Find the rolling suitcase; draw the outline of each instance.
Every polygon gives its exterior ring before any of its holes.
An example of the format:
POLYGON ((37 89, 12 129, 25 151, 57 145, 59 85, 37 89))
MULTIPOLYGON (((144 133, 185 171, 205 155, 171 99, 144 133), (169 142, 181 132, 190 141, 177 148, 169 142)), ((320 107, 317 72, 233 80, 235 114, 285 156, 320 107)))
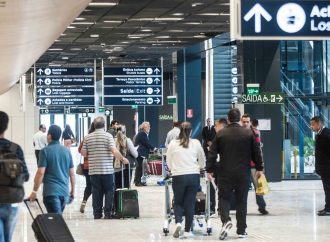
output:
POLYGON ((32 202, 26 198, 24 201, 33 219, 32 228, 35 234, 35 236, 38 242, 73 242, 75 241, 70 231, 61 214, 57 214, 53 213, 44 214, 42 209, 38 201, 32 202), (36 203, 39 209, 42 213, 34 217, 31 211, 31 203, 36 203))
MULTIPOLYGON (((138 191, 130 189, 130 181, 129 183, 129 188, 116 189, 117 196, 116 211, 116 217, 119 218, 138 218, 139 216, 138 191)), ((124 187, 124 176, 123 169, 124 171, 124 166, 122 164, 122 187, 124 187)), ((129 182, 130 180, 130 172, 128 172, 129 176, 129 182)), ((128 169, 130 169, 130 165, 129 164, 128 169)))
POLYGON ((162 161, 151 161, 149 162, 148 163, 149 168, 150 172, 150 175, 156 175, 161 176, 162 174, 162 161))

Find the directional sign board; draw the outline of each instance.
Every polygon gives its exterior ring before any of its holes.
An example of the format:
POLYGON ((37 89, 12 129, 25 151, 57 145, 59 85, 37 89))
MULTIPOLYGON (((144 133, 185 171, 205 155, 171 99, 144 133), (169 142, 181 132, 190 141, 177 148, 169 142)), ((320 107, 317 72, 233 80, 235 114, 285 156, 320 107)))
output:
POLYGON ((328 39, 329 37, 330 25, 330 1, 325 1, 305 0, 307 1, 297 0, 290 1, 284 0, 231 0, 231 38, 250 40, 254 39, 259 40, 263 40, 267 39, 272 40, 299 40, 328 39))
POLYGON ((284 94, 282 93, 263 93, 256 95, 242 94, 241 97, 241 103, 244 104, 283 104, 284 102, 284 94))
POLYGON ((116 67, 114 68, 104 68, 103 89, 103 105, 107 106, 111 105, 112 106, 116 105, 120 106, 143 105, 149 106, 156 105, 163 105, 163 84, 162 67, 116 67))
POLYGON ((64 106, 60 107, 56 107, 48 108, 40 108, 39 112, 41 113, 39 114, 63 114, 64 112, 64 106))
POLYGON ((67 68, 52 68, 49 67, 45 68, 37 68, 36 73, 37 71, 36 84, 37 85, 36 92, 36 102, 38 106, 73 106, 94 107, 95 105, 94 97, 95 91, 94 68, 89 67, 67 68))
POLYGON ((70 107, 70 112, 71 114, 82 113, 95 113, 95 108, 84 108, 74 107, 70 107))

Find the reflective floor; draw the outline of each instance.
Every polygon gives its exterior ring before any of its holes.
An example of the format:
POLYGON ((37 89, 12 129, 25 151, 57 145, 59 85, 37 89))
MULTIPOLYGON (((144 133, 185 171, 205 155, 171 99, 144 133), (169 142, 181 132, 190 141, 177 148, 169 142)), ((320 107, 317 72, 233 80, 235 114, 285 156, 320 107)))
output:
MULTIPOLYGON (((330 241, 330 217, 318 217, 315 212, 324 206, 324 198, 321 181, 286 181, 279 183, 270 183, 271 192, 265 198, 270 215, 264 216, 259 215, 255 201, 254 192, 249 192, 248 212, 247 223, 249 236, 244 239, 237 238, 235 226, 231 230, 226 241, 233 241, 293 242, 330 241)), ((147 187, 138 187, 140 211, 140 219, 112 220, 93 220, 91 197, 87 204, 85 214, 80 214, 79 209, 85 183, 84 177, 77 176, 76 198, 72 204, 66 207, 64 214, 65 219, 76 241, 80 242, 127 241, 137 242, 148 241, 152 242, 161 241, 179 241, 183 239, 174 239, 172 235, 174 228, 174 224, 170 223, 170 233, 167 237, 162 234, 164 219, 164 187, 156 185, 157 177, 150 178, 147 187)), ((31 226, 32 220, 26 208, 21 204, 13 242, 28 242, 35 241, 31 226)), ((205 224, 201 228, 197 226, 194 232, 196 237, 187 241, 219 241, 220 218, 212 218, 213 234, 207 237, 205 224)), ((36 167, 35 161, 31 157, 28 163, 32 176, 26 187, 26 194, 29 195, 31 191, 36 167)), ((233 212, 232 219, 235 225, 235 216, 233 212)), ((41 191, 38 196, 41 197, 41 191)))

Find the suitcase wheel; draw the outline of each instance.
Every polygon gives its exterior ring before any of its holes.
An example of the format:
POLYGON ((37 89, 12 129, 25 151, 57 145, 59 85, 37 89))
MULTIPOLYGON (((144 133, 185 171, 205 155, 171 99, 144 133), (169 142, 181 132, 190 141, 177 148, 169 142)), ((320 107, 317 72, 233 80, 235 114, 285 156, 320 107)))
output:
POLYGON ((165 236, 167 236, 169 232, 170 231, 166 228, 163 228, 163 232, 165 236))
POLYGON ((207 234, 209 237, 212 233, 212 228, 207 228, 207 234))

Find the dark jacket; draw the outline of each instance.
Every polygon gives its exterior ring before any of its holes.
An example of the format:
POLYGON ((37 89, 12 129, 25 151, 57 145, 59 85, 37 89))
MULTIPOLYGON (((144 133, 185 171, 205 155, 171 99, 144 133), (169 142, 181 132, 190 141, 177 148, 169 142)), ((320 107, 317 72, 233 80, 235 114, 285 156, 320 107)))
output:
POLYGON ((139 131, 135 138, 135 146, 139 145, 137 152, 138 150, 138 156, 142 156, 146 158, 148 158, 150 150, 153 150, 155 147, 150 144, 148 136, 144 131, 139 131))
POLYGON ((330 129, 328 128, 323 128, 323 129, 320 134, 316 135, 315 148, 315 165, 316 173, 322 177, 330 177, 330 129))
POLYGON ((210 130, 209 131, 208 126, 205 126, 202 131, 203 147, 207 147, 208 146, 207 143, 208 141, 212 141, 214 138, 216 134, 216 132, 214 126, 212 126, 214 125, 210 126, 210 130))
POLYGON ((213 141, 209 151, 207 163, 206 168, 207 172, 215 172, 219 175, 223 177, 234 176, 250 176, 250 161, 253 160, 256 164, 256 170, 261 171, 263 170, 263 164, 260 147, 259 147, 251 130, 241 127, 238 123, 233 123, 222 129, 217 135, 213 141), (220 155, 220 159, 219 166, 215 166, 216 159, 218 154, 220 155))

